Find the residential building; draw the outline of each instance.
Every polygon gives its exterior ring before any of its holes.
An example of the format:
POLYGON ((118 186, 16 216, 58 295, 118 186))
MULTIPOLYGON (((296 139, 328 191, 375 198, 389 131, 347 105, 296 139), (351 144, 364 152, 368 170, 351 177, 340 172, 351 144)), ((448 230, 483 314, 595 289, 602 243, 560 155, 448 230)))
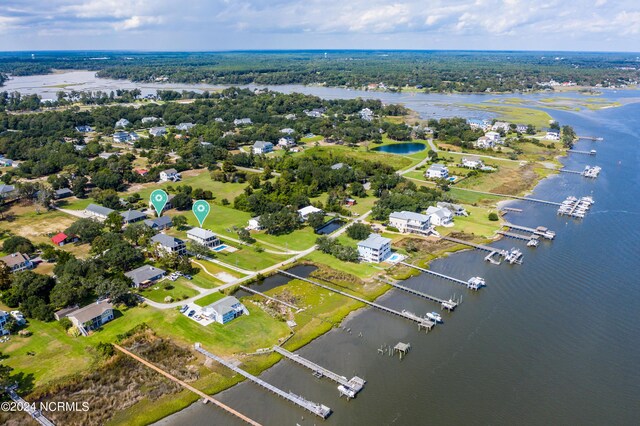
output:
POLYGON ((528 127, 527 125, 519 124, 516 127, 516 132, 522 134, 526 133, 528 129, 528 127))
POLYGON ((137 210, 133 210, 129 209, 129 210, 125 212, 121 212, 120 214, 123 218, 123 224, 125 225, 145 220, 146 218, 147 220, 147 215, 137 210))
POLYGON ((560 132, 556 130, 550 129, 549 128, 546 132, 545 139, 548 140, 553 140, 555 141, 560 140, 560 132))
POLYGON ((156 218, 150 219, 146 219, 142 222, 152 229, 158 231, 166 229, 172 227, 172 221, 170 216, 161 216, 156 218))
POLYGON ((183 240, 161 233, 152 237, 151 240, 159 249, 159 254, 162 255, 165 253, 169 254, 173 253, 177 253, 179 255, 186 255, 186 246, 183 240))
POLYGON ((18 252, 2 257, 0 257, 0 261, 6 264, 10 268, 11 272, 18 272, 26 270, 31 269, 35 266, 28 256, 28 255, 18 252))
POLYGON ((132 141, 130 133, 122 131, 118 131, 120 132, 115 132, 112 137, 114 142, 119 143, 128 143, 132 141))
POLYGON ((336 163, 329 167, 333 170, 340 170, 345 167, 348 168, 350 168, 351 167, 343 163, 336 163))
POLYGON ((372 110, 368 108, 364 108, 359 112, 360 118, 366 121, 372 121, 373 119, 373 112, 372 110))
POLYGON ((54 245, 60 246, 64 246, 66 244, 73 243, 79 241, 78 237, 74 235, 68 235, 64 233, 61 232, 50 238, 54 245))
POLYGON ((389 225, 396 228, 400 233, 420 233, 422 234, 429 233, 431 225, 429 216, 413 212, 406 211, 394 212, 389 215, 389 225))
POLYGON ((391 253, 391 239, 383 237, 380 235, 372 233, 366 240, 360 241, 357 245, 360 258, 364 261, 378 263, 383 262, 391 253))
POLYGON ((130 121, 124 118, 122 118, 115 123, 115 128, 124 128, 130 125, 131 124, 130 121))
POLYGON ((158 127, 153 127, 149 130, 149 134, 155 137, 158 137, 166 135, 167 131, 166 127, 160 126, 158 127))
POLYGON ((256 216, 256 217, 249 219, 247 229, 252 230, 260 231, 262 228, 260 224, 260 216, 256 216))
POLYGON ((467 157, 463 157, 462 159, 461 166, 464 167, 474 169, 479 169, 485 166, 483 162, 479 157, 475 156, 469 156, 467 157))
POLYGON ((0 198, 5 198, 11 196, 15 194, 15 187, 14 185, 0 184, 0 198))
POLYGON ((478 138, 476 142, 474 144, 475 147, 481 149, 487 149, 492 148, 495 146, 495 142, 490 139, 486 136, 481 136, 483 137, 478 138))
POLYGON ((486 137, 491 141, 495 143, 501 143, 501 138, 500 134, 494 131, 490 131, 485 134, 485 138, 486 137))
POLYGON ((61 188, 59 189, 54 191, 54 198, 57 199, 62 199, 67 198, 73 196, 73 192, 71 189, 67 188, 61 188))
POLYGON ((114 212, 114 210, 103 206, 97 205, 92 203, 87 206, 84 211, 87 216, 93 217, 97 219, 102 221, 106 219, 110 213, 114 212))
POLYGON ((93 131, 93 129, 91 126, 85 125, 79 125, 81 126, 76 126, 75 129, 77 132, 84 133, 88 133, 93 131))
POLYGON ((291 147, 296 146, 296 143, 294 139, 290 137, 283 137, 278 140, 278 146, 285 147, 291 147))
POLYGON ((19 163, 11 159, 2 157, 0 155, 0 167, 19 167, 19 163))
POLYGON ((295 133, 295 130, 291 128, 284 128, 280 130, 280 133, 288 135, 295 133))
POLYGON ((175 169, 171 168, 166 170, 161 171, 159 175, 160 181, 171 181, 175 182, 181 180, 181 176, 179 172, 175 169))
POLYGON ((143 266, 127 272, 124 275, 132 281, 134 288, 144 288, 149 286, 160 279, 165 276, 166 272, 165 270, 149 265, 143 265, 143 266))
POLYGON ((221 324, 225 324, 244 314, 249 315, 249 311, 247 309, 239 300, 232 296, 227 296, 203 308, 202 312, 206 316, 221 324))
POLYGON ((151 116, 149 117, 143 117, 141 121, 142 121, 142 124, 146 124, 153 123, 157 121, 163 121, 161 120, 163 119, 151 116))
MULTIPOLYGON (((168 194, 168 200, 163 209, 162 212, 169 210, 173 208, 172 201, 175 196, 175 194, 168 194)), ((150 209, 155 211, 155 208, 152 202, 150 201, 148 205, 150 209)))
POLYGON ((79 309, 79 307, 77 304, 72 306, 67 307, 55 312, 54 314, 54 318, 58 321, 63 318, 67 318, 69 314, 79 309))
POLYGON ((492 125, 492 130, 496 132, 501 130, 505 132, 506 133, 510 131, 510 123, 506 122, 497 121, 492 125))
POLYGON ((436 203, 437 207, 445 208, 452 212, 454 216, 468 216, 468 213, 464 207, 463 205, 445 202, 438 202, 436 203))
POLYGON ((10 334, 9 330, 5 328, 10 319, 10 317, 9 313, 3 310, 0 310, 0 335, 2 336, 10 334))
POLYGON ((21 312, 17 310, 15 310, 10 312, 11 317, 13 317, 17 325, 21 326, 26 324, 26 320, 21 312))
POLYGON ((452 226, 453 218, 453 214, 446 208, 436 207, 430 206, 426 211, 426 215, 429 216, 431 224, 434 226, 452 226))
POLYGON ((302 221, 306 221, 307 220, 309 215, 313 213, 322 212, 322 210, 313 206, 309 205, 298 210, 299 216, 302 221))
POLYGON ((194 227, 187 231, 187 237, 191 240, 195 242, 208 248, 213 248, 222 244, 218 236, 209 230, 198 227, 194 227))
POLYGON ((309 110, 304 110, 303 112, 309 117, 316 118, 320 118, 325 113, 326 109, 324 108, 315 108, 317 109, 309 110))
POLYGON ((425 173, 425 177, 432 179, 445 179, 449 177, 449 171, 446 165, 438 164, 434 164, 429 167, 425 173))
POLYGON ((245 125, 249 125, 252 124, 252 120, 249 118, 243 118, 239 119, 234 119, 234 121, 233 122, 235 126, 245 125))
POLYGON ((263 141, 256 141, 253 146, 252 149, 253 154, 257 155, 264 154, 268 153, 273 151, 273 145, 271 142, 263 141))
POLYGON ((289 114, 285 115, 285 119, 290 120, 294 120, 296 119, 296 115, 291 113, 292 114, 289 114))
POLYGON ((195 124, 191 123, 181 123, 176 126, 176 128, 177 130, 182 131, 188 131, 194 127, 195 127, 195 124))
POLYGON ((87 335, 88 331, 97 329, 101 327, 106 323, 114 319, 113 306, 109 301, 100 301, 91 304, 67 314, 67 316, 76 327, 80 330, 83 335, 87 335))
POLYGON ((224 122, 224 119, 220 117, 216 117, 214 120, 215 122, 222 123, 224 122))

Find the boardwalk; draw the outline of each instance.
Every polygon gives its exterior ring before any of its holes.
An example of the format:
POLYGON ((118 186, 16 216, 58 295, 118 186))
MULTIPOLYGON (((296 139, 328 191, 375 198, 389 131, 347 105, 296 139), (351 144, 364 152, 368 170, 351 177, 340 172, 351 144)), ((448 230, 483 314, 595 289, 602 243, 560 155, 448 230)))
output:
POLYGON ((261 426, 261 424, 253 420, 210 396, 179 379, 142 358, 116 344, 112 345, 119 351, 127 355, 140 362, 146 366, 161 374, 170 380, 174 382, 196 394, 205 400, 214 404, 231 414, 237 417, 247 423, 256 426, 261 426))
POLYGON ((431 321, 405 310, 401 311, 401 312, 367 300, 333 288, 329 286, 304 278, 282 270, 278 270, 277 272, 295 279, 298 279, 333 292, 337 293, 383 311, 409 320, 417 323, 419 328, 424 328, 428 331, 435 326, 435 323, 431 321))
POLYGON ((325 405, 306 400, 306 399, 291 392, 288 393, 268 383, 219 357, 207 351, 201 347, 200 343, 195 343, 195 349, 207 357, 214 360, 244 377, 273 393, 318 416, 325 419, 330 415, 331 409, 325 405))
POLYGON ((457 307, 458 303, 451 299, 447 300, 441 299, 423 292, 401 285, 396 282, 378 277, 378 280, 393 287, 411 294, 440 304, 442 309, 447 309, 451 311, 457 307))
POLYGON ((46 418, 39 410, 35 409, 34 405, 29 403, 16 393, 14 387, 9 387, 5 389, 7 393, 10 397, 21 409, 23 411, 30 415, 33 419, 41 425, 46 426, 55 426, 53 422, 46 418))
POLYGON ((358 392, 362 390, 366 381, 363 379, 356 376, 349 380, 346 377, 333 372, 309 360, 287 350, 279 346, 274 346, 273 350, 294 362, 313 371, 314 375, 321 377, 326 377, 342 386, 348 391, 344 392, 340 389, 341 393, 345 394, 349 398, 354 397, 358 392))

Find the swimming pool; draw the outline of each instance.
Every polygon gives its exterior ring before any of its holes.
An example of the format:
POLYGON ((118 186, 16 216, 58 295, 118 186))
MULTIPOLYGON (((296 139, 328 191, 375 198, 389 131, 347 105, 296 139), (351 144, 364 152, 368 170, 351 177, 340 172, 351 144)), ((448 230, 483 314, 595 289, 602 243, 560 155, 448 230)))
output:
POLYGON ((386 262, 395 263, 402 261, 402 260, 406 257, 401 254, 397 253, 392 253, 391 256, 390 256, 385 260, 386 262))
POLYGON ((228 248, 229 247, 223 244, 212 249, 213 251, 218 252, 222 251, 228 248))

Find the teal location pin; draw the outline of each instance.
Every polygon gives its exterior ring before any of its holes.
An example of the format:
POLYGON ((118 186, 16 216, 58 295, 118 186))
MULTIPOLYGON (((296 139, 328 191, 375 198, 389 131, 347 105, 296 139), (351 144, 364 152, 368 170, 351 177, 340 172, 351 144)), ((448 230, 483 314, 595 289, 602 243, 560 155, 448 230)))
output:
POLYGON ((161 214, 168 201, 168 194, 163 190, 157 189, 159 190, 155 190, 151 193, 150 200, 151 204, 153 205, 156 211, 158 216, 161 216, 161 214))
POLYGON ((208 202, 204 200, 198 200, 193 203, 192 210, 198 221, 199 221, 200 227, 202 227, 204 222, 210 211, 210 206, 208 202))

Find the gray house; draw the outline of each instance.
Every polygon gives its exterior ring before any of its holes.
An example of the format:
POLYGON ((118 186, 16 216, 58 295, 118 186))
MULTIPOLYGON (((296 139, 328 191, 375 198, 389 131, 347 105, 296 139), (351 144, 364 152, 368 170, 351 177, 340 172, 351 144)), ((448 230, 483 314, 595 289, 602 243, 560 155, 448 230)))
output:
POLYGON ((171 217, 167 216, 161 216, 156 218, 144 220, 144 224, 152 229, 157 230, 161 230, 169 228, 172 226, 172 222, 171 217))
POLYGON ((147 216, 143 213, 137 210, 131 210, 131 209, 125 212, 121 212, 120 214, 123 218, 123 222, 124 224, 128 224, 138 222, 147 219, 147 216))
POLYGON ((185 242, 177 238, 164 234, 160 233, 152 237, 151 240, 159 249, 159 253, 160 255, 176 253, 179 255, 186 255, 186 247, 185 242))
POLYGON ((156 281, 165 276, 166 272, 165 270, 149 265, 144 265, 140 267, 125 273, 124 275, 132 280, 134 288, 146 287, 152 284, 156 281))
POLYGON ((84 211, 87 216, 93 217, 99 220, 105 220, 109 214, 115 211, 115 210, 103 206, 97 205, 92 203, 87 206, 84 211))

